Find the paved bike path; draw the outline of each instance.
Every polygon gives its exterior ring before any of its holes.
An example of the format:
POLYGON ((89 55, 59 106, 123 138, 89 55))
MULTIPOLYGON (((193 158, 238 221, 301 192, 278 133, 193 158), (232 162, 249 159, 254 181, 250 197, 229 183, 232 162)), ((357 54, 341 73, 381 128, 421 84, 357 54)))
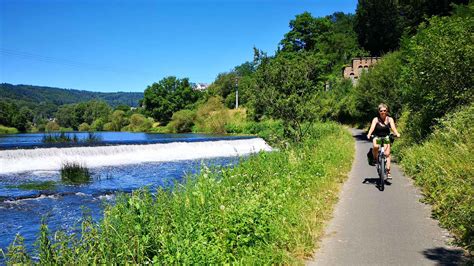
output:
POLYGON ((397 165, 392 165, 391 170, 393 178, 390 185, 386 185, 384 191, 379 191, 376 185, 377 174, 375 168, 367 164, 366 154, 371 144, 365 139, 364 132, 360 130, 352 130, 356 143, 356 153, 351 172, 341 191, 340 200, 336 206, 333 218, 327 227, 319 249, 312 260, 306 261, 308 265, 449 265, 455 265, 461 262, 463 251, 449 246, 445 243, 450 239, 448 233, 439 227, 437 221, 430 217, 430 206, 420 203, 420 194, 412 184, 411 180, 404 176, 397 165))

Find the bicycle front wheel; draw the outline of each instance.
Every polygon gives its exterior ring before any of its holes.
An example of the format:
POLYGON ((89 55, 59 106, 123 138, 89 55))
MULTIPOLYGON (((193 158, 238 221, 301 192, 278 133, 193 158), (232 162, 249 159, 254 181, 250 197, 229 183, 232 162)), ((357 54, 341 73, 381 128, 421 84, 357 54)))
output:
POLYGON ((382 192, 384 189, 385 182, 386 176, 386 162, 384 156, 381 156, 379 160, 380 165, 379 174, 379 187, 382 192))

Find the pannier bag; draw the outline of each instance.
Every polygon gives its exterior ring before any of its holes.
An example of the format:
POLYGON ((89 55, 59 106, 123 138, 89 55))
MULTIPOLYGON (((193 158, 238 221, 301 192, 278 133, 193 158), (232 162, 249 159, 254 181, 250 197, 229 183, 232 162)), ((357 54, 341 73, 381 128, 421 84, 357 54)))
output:
POLYGON ((374 166, 375 164, 373 156, 373 148, 370 148, 367 154, 368 163, 369 165, 374 166))

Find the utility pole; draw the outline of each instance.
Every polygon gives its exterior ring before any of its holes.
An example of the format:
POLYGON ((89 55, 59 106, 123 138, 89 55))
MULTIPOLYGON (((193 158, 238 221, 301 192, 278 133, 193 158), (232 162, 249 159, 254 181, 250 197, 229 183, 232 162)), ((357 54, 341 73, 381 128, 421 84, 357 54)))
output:
POLYGON ((235 109, 238 109, 239 104, 238 99, 238 81, 236 76, 235 80, 236 90, 236 96, 235 109))

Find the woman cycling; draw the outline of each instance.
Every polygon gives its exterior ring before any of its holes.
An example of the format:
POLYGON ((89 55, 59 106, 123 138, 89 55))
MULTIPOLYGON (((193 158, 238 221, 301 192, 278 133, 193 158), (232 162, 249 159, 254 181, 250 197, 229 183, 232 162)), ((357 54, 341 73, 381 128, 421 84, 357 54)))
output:
MULTIPOLYGON (((378 107, 378 111, 379 113, 378 117, 373 118, 367 137, 369 140, 372 134, 376 135, 373 141, 373 152, 374 160, 376 163, 378 153, 379 145, 377 142, 377 138, 381 138, 386 137, 390 134, 390 128, 394 132, 395 136, 400 137, 400 135, 397 130, 393 118, 388 116, 388 108, 386 104, 381 103, 378 107)), ((391 157, 390 152, 390 144, 385 144, 385 153, 387 160, 387 173, 388 179, 391 179, 390 168, 391 157)))

